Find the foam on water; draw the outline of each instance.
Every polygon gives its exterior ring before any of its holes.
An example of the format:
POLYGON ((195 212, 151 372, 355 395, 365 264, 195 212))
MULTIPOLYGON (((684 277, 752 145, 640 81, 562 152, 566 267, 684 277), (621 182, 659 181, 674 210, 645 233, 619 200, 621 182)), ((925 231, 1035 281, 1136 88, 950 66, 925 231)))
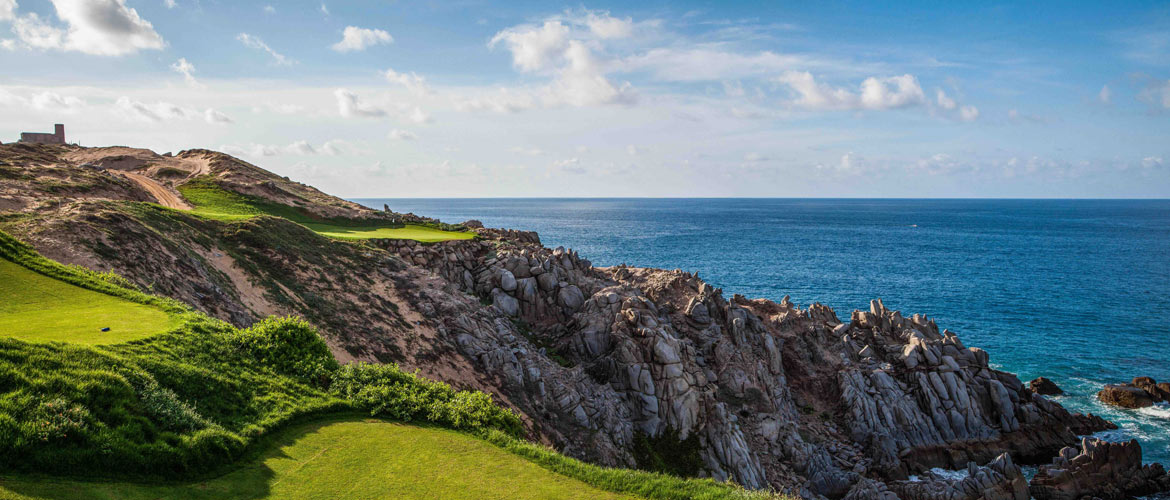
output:
MULTIPOLYGON (((940 468, 932 468, 925 474, 928 479, 940 479, 952 481, 956 481, 964 479, 969 476, 969 472, 967 469, 955 470, 940 468)), ((917 475, 909 475, 908 480, 912 482, 918 482, 923 480, 923 478, 917 475)))

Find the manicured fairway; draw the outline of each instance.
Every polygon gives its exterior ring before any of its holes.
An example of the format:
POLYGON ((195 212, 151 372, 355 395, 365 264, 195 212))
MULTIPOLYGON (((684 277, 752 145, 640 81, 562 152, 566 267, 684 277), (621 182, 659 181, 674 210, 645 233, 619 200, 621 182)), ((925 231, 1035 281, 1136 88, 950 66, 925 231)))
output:
POLYGON ((342 239, 372 239, 376 238, 395 239, 409 239, 424 242, 433 242, 462 239, 471 239, 475 237, 475 233, 445 231, 424 226, 408 225, 400 228, 356 227, 346 227, 323 224, 305 223, 305 226, 325 236, 342 239))
POLYGON ((178 320, 156 307, 140 304, 80 287, 42 275, 0 257, 0 336, 35 342, 57 341, 84 344, 111 344, 124 342, 164 332, 178 324, 178 320), (110 330, 102 333, 107 326, 110 330))
POLYGON ((476 233, 466 232, 446 231, 430 227, 409 224, 404 227, 366 226, 344 226, 319 222, 308 217, 291 207, 273 204, 224 190, 211 183, 195 181, 177 188, 195 206, 191 212, 207 218, 225 221, 239 221, 262 215, 271 215, 285 218, 305 226, 314 231, 325 236, 340 239, 408 239, 426 242, 433 242, 474 238, 476 233))
POLYGON ((244 468, 212 480, 176 485, 146 485, 130 483, 87 482, 0 478, 0 498, 25 499, 56 499, 79 498, 112 499, 403 499, 500 500, 523 499, 620 499, 637 498, 605 492, 580 482, 554 473, 477 438, 447 429, 418 427, 375 420, 333 421, 298 425, 281 432, 274 448, 244 468))

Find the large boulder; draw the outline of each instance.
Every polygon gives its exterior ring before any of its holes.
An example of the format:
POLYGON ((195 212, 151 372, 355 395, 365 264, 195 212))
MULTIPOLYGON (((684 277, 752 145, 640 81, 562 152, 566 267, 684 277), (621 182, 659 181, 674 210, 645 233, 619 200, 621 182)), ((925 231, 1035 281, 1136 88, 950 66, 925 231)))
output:
POLYGON ((1154 399, 1148 392, 1143 389, 1129 385, 1113 384, 1105 386, 1097 395, 1098 399, 1104 403, 1125 408, 1140 408, 1152 406, 1154 403, 1154 399))
POLYGON ((1052 381, 1044 377, 1039 377, 1029 382, 1029 389, 1034 393, 1044 395, 1060 395, 1064 393, 1064 391, 1052 381))

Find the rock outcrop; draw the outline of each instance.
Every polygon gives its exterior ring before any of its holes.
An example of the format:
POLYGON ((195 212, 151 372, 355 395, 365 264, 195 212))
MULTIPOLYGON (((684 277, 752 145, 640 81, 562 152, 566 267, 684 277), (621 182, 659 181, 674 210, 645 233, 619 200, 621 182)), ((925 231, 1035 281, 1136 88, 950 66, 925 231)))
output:
POLYGON ((1097 395, 1099 400, 1105 403, 1125 408, 1138 408, 1149 407, 1156 403, 1170 401, 1170 383, 1158 383, 1150 377, 1136 377, 1130 383, 1106 385, 1097 395))
POLYGON ((1044 377, 1038 377, 1038 378, 1031 380, 1028 387, 1033 393, 1043 395, 1061 395, 1065 392, 1052 381, 1044 377))
POLYGON ((1038 500, 1077 500, 1087 498, 1106 500, 1120 500, 1170 490, 1170 477, 1160 464, 1143 465, 1140 444, 1135 440, 1119 443, 1107 442, 1087 437, 1082 439, 1079 449, 1072 447, 1062 448, 1050 465, 1042 465, 1030 485, 1031 495, 1038 500))

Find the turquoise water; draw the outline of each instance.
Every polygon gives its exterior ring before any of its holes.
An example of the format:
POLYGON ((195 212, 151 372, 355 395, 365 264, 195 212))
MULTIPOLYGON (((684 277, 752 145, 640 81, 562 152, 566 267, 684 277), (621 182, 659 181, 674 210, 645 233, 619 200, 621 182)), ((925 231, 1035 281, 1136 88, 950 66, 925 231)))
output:
POLYGON ((1059 401, 1071 409, 1101 414, 1123 427, 1105 437, 1119 439, 1137 438, 1142 442, 1146 460, 1170 464, 1170 407, 1121 411, 1098 404, 1093 396, 1103 383, 1126 381, 1139 374, 1170 381, 1170 200, 849 200, 793 199, 366 199, 358 202, 458 222, 473 218, 490 226, 538 231, 545 246, 569 246, 600 266, 622 263, 692 271, 729 293, 780 300, 786 294, 802 306, 817 301, 835 308, 842 318, 877 297, 905 314, 926 313, 960 336, 967 345, 988 349, 994 363, 1026 380, 1043 374, 1070 393, 1059 401))

